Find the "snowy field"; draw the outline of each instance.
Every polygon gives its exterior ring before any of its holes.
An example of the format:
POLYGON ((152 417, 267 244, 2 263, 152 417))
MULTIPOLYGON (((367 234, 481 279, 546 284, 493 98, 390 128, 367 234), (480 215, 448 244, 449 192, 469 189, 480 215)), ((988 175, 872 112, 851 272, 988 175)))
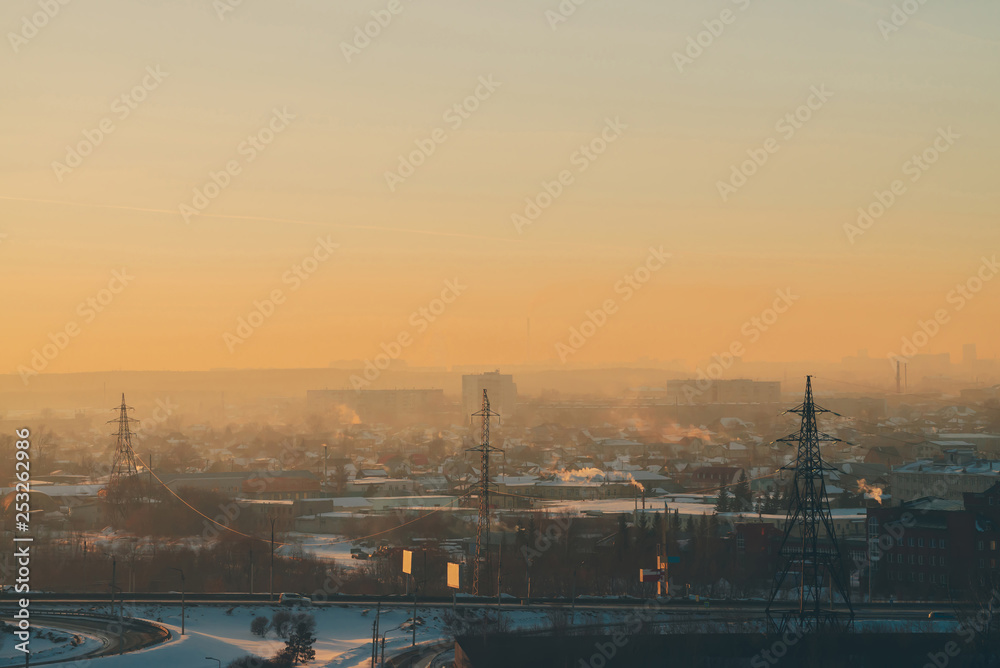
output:
MULTIPOLYGON (((99 649, 103 643, 96 638, 80 632, 71 632, 48 628, 39 623, 31 628, 30 646, 33 663, 77 657, 99 649)), ((3 644, 0 648, 0 667, 23 666, 25 655, 14 646, 21 641, 11 634, 3 637, 3 644)))
MULTIPOLYGON (((252 605, 228 607, 193 604, 187 607, 186 636, 180 637, 180 606, 146 605, 126 606, 126 615, 160 623, 170 629, 173 637, 165 643, 126 655, 106 657, 68 664, 74 667, 155 668, 208 668, 217 665, 204 657, 219 658, 223 667, 232 660, 250 653, 269 658, 283 647, 284 642, 270 631, 264 639, 250 634, 250 622, 257 616, 271 617, 275 611, 290 608, 273 605, 252 605)), ((317 623, 316 659, 308 666, 319 668, 365 668, 370 662, 372 625, 376 612, 374 607, 325 605, 300 608, 313 614, 317 623)), ((408 649, 411 644, 411 607, 382 607, 381 633, 387 633, 385 654, 387 658, 408 649)), ((443 640, 447 635, 443 618, 449 607, 418 607, 417 644, 425 644, 443 640)), ((905 622, 857 622, 858 631, 950 632, 955 630, 956 622, 931 622, 924 620, 905 622)), ((548 628, 553 620, 544 612, 511 606, 502 613, 512 629, 548 628)), ((628 610, 578 610, 571 626, 621 624, 634 613, 628 610)), ((701 630, 753 632, 753 624, 709 623, 703 625, 701 630)), ((66 643, 49 644, 32 642, 32 650, 65 651, 66 643)), ((653 616, 659 620, 681 619, 672 612, 663 611, 653 616)), ((59 610, 86 613, 90 609, 59 606, 59 610)), ((13 643, 4 644, 4 656, 13 656, 13 643)), ((23 665, 23 657, 18 665, 0 661, 0 666, 23 665)), ((40 651, 34 659, 42 660, 40 651)))
MULTIPOLYGON (((159 622, 171 630, 172 639, 159 645, 126 655, 106 657, 80 662, 80 666, 99 668, 178 668, 214 667, 217 663, 204 659, 209 656, 220 659, 224 668, 230 660, 249 654, 270 657, 283 648, 284 642, 271 632, 263 639, 250 634, 250 622, 257 616, 271 617, 276 610, 289 608, 267 605, 226 607, 191 605, 187 606, 186 635, 180 638, 180 606, 139 605, 126 608, 127 615, 159 622)), ((313 614, 317 623, 316 659, 308 665, 314 667, 361 668, 370 664, 372 624, 376 613, 375 607, 313 606, 299 609, 313 614)), ((409 648, 412 636, 408 622, 412 614, 412 607, 382 608, 380 630, 388 633, 386 639, 386 657, 409 648)), ((444 638, 442 615, 447 608, 422 608, 418 606, 418 611, 417 644, 444 638)), ((548 617, 542 613, 514 610, 511 615, 514 626, 521 627, 548 624, 548 617)), ((18 653, 21 658, 17 665, 23 665, 23 654, 18 653)), ((33 651, 42 648, 32 642, 33 651)), ((67 605, 59 610, 72 610, 67 605)), ((81 612, 87 612, 87 608, 77 608, 81 612)))
MULTIPOLYGON (((365 546, 360 542, 350 540, 340 535, 291 532, 286 535, 289 543, 276 548, 276 554, 280 556, 294 556, 299 549, 321 560, 336 562, 340 566, 347 568, 355 568, 368 562, 363 560, 352 559, 351 548, 360 548, 370 555, 376 547, 365 546)), ((92 532, 79 534, 100 550, 111 552, 116 540, 127 536, 108 530, 100 532, 92 532)), ((189 537, 171 541, 171 545, 187 547, 193 549, 198 549, 211 542, 202 537, 189 537)), ((140 538, 135 541, 140 552, 152 552, 154 547, 154 542, 148 538, 140 538)))
POLYGON ((375 549, 371 547, 365 548, 358 542, 346 541, 344 536, 325 534, 313 534, 292 532, 287 535, 287 540, 296 545, 286 545, 277 549, 276 553, 280 555, 291 555, 297 547, 304 552, 322 560, 331 561, 344 568, 355 568, 368 562, 364 560, 353 559, 350 552, 352 548, 362 548, 369 554, 375 549))

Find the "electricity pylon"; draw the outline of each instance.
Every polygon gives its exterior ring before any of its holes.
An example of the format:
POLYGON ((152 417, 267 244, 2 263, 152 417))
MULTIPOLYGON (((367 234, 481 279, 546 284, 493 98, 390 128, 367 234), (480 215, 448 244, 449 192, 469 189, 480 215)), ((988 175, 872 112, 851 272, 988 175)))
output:
POLYGON ((489 550, 490 536, 490 493, 492 484, 490 477, 490 458, 493 453, 503 451, 490 445, 490 419, 500 415, 491 410, 487 392, 484 388, 483 393, 482 409, 472 416, 482 418, 480 446, 468 450, 480 453, 481 463, 479 487, 479 519, 476 539, 475 564, 473 571, 473 595, 480 595, 480 582, 490 582, 491 563, 489 550))
POLYGON ((132 433, 131 424, 139 422, 129 416, 127 412, 134 409, 127 407, 123 393, 118 418, 108 421, 109 424, 117 424, 116 441, 109 481, 106 490, 106 498, 115 521, 123 521, 136 506, 140 498, 140 482, 138 476, 138 463, 132 445, 132 433))
POLYGON ((832 469, 824 464, 820 450, 820 443, 842 441, 817 430, 817 413, 837 414, 815 405, 811 385, 811 376, 807 376, 805 398, 801 405, 788 411, 801 416, 800 431, 776 442, 797 443, 797 455, 794 464, 787 467, 795 472, 784 533, 779 555, 784 561, 776 576, 766 609, 770 630, 783 632, 791 625, 805 632, 827 630, 849 630, 853 624, 854 613, 847 581, 847 573, 835 532, 825 485, 824 472, 832 469), (790 572, 798 576, 798 608, 777 611, 773 607, 790 572), (828 589, 828 607, 823 606, 823 587, 828 589), (834 609, 839 602, 846 610, 834 609))

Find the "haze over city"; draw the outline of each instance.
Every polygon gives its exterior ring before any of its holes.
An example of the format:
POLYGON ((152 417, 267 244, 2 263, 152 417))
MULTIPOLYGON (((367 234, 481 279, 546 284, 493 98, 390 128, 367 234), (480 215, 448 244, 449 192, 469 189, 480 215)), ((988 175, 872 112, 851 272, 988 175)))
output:
POLYGON ((8 0, 0 8, 4 93, 0 108, 0 313, 0 666, 38 665, 253 668, 464 668, 682 665, 696 667, 996 666, 1000 633, 1000 344, 998 340, 1000 168, 1000 6, 995 1, 845 0, 817 4, 777 0, 513 0, 491 4, 397 0, 155 0, 8 0))

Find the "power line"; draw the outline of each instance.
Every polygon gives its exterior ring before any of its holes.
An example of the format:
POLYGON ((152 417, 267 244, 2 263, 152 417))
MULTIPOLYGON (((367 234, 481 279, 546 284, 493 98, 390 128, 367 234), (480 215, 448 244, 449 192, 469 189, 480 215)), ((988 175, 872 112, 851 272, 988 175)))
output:
MULTIPOLYGON (((449 503, 419 517, 388 529, 364 536, 331 542, 317 543, 288 543, 262 538, 241 532, 210 517, 196 508, 167 485, 156 473, 149 469, 150 475, 165 489, 180 502, 198 515, 224 530, 242 537, 276 546, 297 545, 304 547, 316 547, 361 541, 391 532, 419 521, 444 510, 468 495, 469 491, 449 503)), ((132 447, 129 439, 125 443, 128 450, 137 462, 141 463, 141 460, 132 447)))

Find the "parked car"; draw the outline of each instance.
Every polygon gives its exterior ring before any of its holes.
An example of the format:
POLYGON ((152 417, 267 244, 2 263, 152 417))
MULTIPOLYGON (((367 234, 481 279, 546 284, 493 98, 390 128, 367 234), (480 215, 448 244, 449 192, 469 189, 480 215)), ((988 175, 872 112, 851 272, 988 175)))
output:
POLYGON ((283 605, 311 605, 312 602, 310 598, 296 593, 282 593, 279 598, 279 603, 283 605))

